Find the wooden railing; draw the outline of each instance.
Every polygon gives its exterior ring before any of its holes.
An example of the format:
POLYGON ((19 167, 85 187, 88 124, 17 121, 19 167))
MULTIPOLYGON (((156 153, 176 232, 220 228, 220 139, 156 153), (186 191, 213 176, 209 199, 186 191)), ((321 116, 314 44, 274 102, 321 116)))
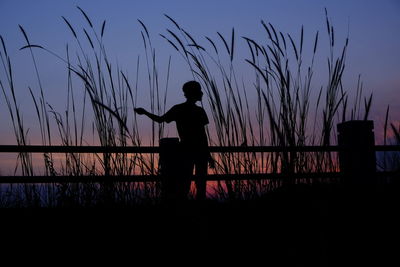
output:
MULTIPOLYGON (((131 153, 154 154, 160 153, 160 147, 115 147, 93 146, 51 146, 29 145, 25 146, 11 145, 0 145, 0 153, 131 153)), ((160 175, 140 175, 118 176, 106 176, 102 175, 86 176, 58 176, 0 176, 0 183, 57 183, 61 182, 72 183, 99 182, 109 181, 118 182, 141 182, 160 181, 160 175)), ((223 147, 211 146, 209 149, 211 153, 244 153, 248 152, 259 153, 305 152, 347 152, 352 150, 353 148, 341 146, 305 146, 289 147, 267 146, 253 146, 223 147)), ((207 181, 230 180, 270 179, 282 179, 288 177, 296 179, 305 178, 315 179, 336 178, 343 176, 342 172, 314 172, 310 173, 292 173, 288 174, 278 173, 237 174, 211 174, 206 177, 207 181)), ((377 145, 369 148, 376 152, 391 151, 400 151, 400 145, 377 145)), ((377 172, 376 177, 388 175, 388 172, 377 172)))

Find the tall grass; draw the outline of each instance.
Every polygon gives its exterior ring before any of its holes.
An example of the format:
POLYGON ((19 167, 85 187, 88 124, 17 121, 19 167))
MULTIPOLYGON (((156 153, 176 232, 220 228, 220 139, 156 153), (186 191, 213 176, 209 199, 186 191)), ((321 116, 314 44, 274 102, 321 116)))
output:
MULTIPOLYGON (((174 26, 174 30, 167 29, 169 37, 162 35, 179 53, 186 61, 195 78, 201 82, 206 91, 215 129, 216 137, 210 140, 212 144, 223 146, 258 145, 270 145, 284 147, 291 147, 309 145, 332 145, 335 122, 338 122, 339 108, 342 107, 342 114, 346 114, 347 93, 342 86, 342 81, 348 44, 348 37, 337 56, 333 29, 326 12, 326 21, 329 51, 327 84, 319 89, 313 86, 314 62, 317 57, 317 50, 319 43, 319 31, 315 34, 313 45, 307 55, 311 60, 304 60, 304 27, 301 28, 298 40, 290 34, 285 34, 277 30, 272 24, 261 21, 261 25, 265 31, 265 44, 248 37, 241 37, 248 45, 250 58, 245 60, 254 71, 254 79, 253 86, 256 96, 255 110, 249 107, 248 95, 249 85, 237 78, 234 64, 235 52, 235 30, 228 38, 217 32, 217 40, 206 37, 209 48, 197 41, 181 26, 171 18, 167 16, 174 26), (309 105, 315 100, 314 121, 308 121, 312 116, 309 105), (227 64, 222 64, 225 52, 227 64), (312 99, 312 95, 319 95, 316 100, 312 99), (305 61, 311 61, 306 67, 305 61), (316 115, 322 113, 322 119, 316 115)), ((337 169, 336 161, 332 153, 315 153, 284 152, 275 154, 227 153, 220 155, 218 173, 252 173, 269 172, 292 173, 316 171, 331 171, 337 169)), ((270 181, 262 182, 246 182, 226 182, 226 189, 230 197, 239 197, 250 188, 249 192, 262 192, 274 186, 270 181)), ((370 108, 372 95, 366 103, 366 115, 370 108)), ((357 97, 361 97, 361 92, 357 91, 357 97)))
MULTIPOLYGON (((0 85, 7 107, 10 116, 17 145, 23 146, 29 144, 28 137, 28 130, 25 128, 24 123, 23 116, 20 109, 20 105, 16 97, 16 91, 13 70, 11 60, 8 54, 4 39, 0 35, 2 50, 0 53, 0 57, 6 80, 5 85, 0 79, 0 85)), ((33 167, 32 158, 29 153, 19 153, 16 167, 14 173, 16 173, 19 164, 23 175, 28 176, 33 176, 33 167)), ((21 192, 29 205, 36 205, 39 201, 39 199, 36 188, 26 184, 25 184, 20 187, 18 185, 14 189, 11 184, 10 191, 15 189, 21 192)))
MULTIPOLYGON (((263 42, 246 36, 238 37, 234 27, 228 37, 217 31, 215 39, 207 36, 202 41, 198 40, 172 18, 165 15, 172 26, 159 36, 184 59, 193 77, 201 83, 207 97, 204 106, 212 119, 208 134, 210 144, 218 146, 267 146, 294 147, 308 145, 330 145, 335 143, 335 124, 346 119, 367 119, 372 103, 372 95, 364 100, 364 114, 362 114, 362 83, 359 77, 354 103, 348 115, 349 95, 342 84, 349 38, 340 47, 335 39, 335 32, 326 12, 326 30, 328 39, 327 76, 325 85, 316 86, 314 80, 316 60, 320 59, 320 32, 315 33, 310 46, 306 47, 305 30, 302 26, 297 37, 289 33, 283 33, 270 23, 261 21, 260 25, 264 32, 263 42), (238 75, 237 67, 239 62, 247 65, 253 76, 250 81, 238 75), (237 58, 237 42, 244 42, 248 48, 248 59, 237 58)), ((78 7, 86 26, 75 27, 66 17, 62 18, 75 43, 66 45, 65 55, 59 55, 44 46, 31 43, 24 28, 19 26, 27 44, 20 49, 29 51, 38 83, 37 88, 28 88, 36 111, 43 145, 52 144, 54 125, 63 146, 80 146, 86 143, 85 134, 91 128, 88 119, 92 119, 92 134, 102 146, 142 146, 143 140, 136 116, 132 110, 138 103, 139 80, 141 76, 139 69, 143 65, 151 113, 163 114, 166 110, 171 64, 171 55, 168 60, 165 80, 161 80, 157 53, 149 30, 143 21, 139 20, 145 61, 138 56, 136 64, 135 82, 131 82, 128 73, 112 62, 109 58, 104 39, 107 24, 104 20, 98 30, 86 12, 78 7), (60 113, 52 105, 47 103, 34 50, 43 49, 65 64, 67 80, 65 110, 60 113), (83 92, 83 101, 77 101, 77 96, 83 92), (75 88, 77 78, 81 88, 75 88), (88 112, 92 113, 94 117, 88 117, 88 112)), ((141 200, 156 200, 160 195, 159 183, 114 183, 111 177, 116 175, 149 174, 158 174, 158 158, 153 155, 114 153, 105 153, 101 155, 84 155, 77 153, 66 153, 60 168, 51 154, 43 154, 46 175, 106 175, 111 180, 105 183, 53 184, 45 186, 27 186, 22 198, 31 203, 59 206, 68 205, 92 206, 107 203, 135 203, 141 200)), ((215 173, 253 174, 260 173, 282 173, 287 174, 330 171, 338 169, 336 155, 330 152, 306 153, 301 152, 257 153, 248 152, 216 154, 217 166, 215 173)), ((16 96, 12 66, 4 41, 1 36, 2 49, 0 54, 7 83, 0 83, 12 122, 17 145, 29 145, 27 134, 16 96)), ((297 183, 292 179, 281 181, 266 180, 258 180, 217 182, 213 188, 217 196, 224 199, 244 199, 253 198, 287 183, 297 183)), ((21 152, 18 157, 23 175, 34 175, 31 154, 21 152)), ((164 125, 152 123, 149 135, 150 145, 156 146, 159 139, 164 137, 164 125)), ((11 187, 10 194, 19 190, 11 187)))
MULTIPOLYGON (((398 183, 399 176, 400 172, 400 154, 397 152, 385 152, 377 153, 377 166, 381 171, 385 171, 394 172, 394 176, 393 174, 392 177, 388 177, 389 182, 393 182, 398 183)), ((384 124, 383 135, 384 138, 383 143, 385 145, 400 145, 400 125, 396 125, 395 123, 389 123, 389 111, 390 109, 388 105, 386 112, 385 120, 384 124)))
MULTIPOLYGON (((142 142, 138 130, 136 116, 132 116, 132 107, 136 106, 138 85, 132 86, 127 74, 112 64, 108 58, 103 41, 106 22, 102 23, 100 32, 96 31, 88 15, 78 7, 88 26, 82 28, 84 35, 80 36, 67 18, 61 17, 73 36, 77 48, 76 57, 73 61, 70 56, 70 46, 66 45, 66 56, 61 56, 40 45, 31 44, 24 29, 20 27, 27 43, 21 50, 28 49, 32 57, 36 74, 38 78, 40 96, 36 97, 33 89, 29 88, 37 115, 42 135, 42 144, 51 144, 51 128, 49 118, 52 117, 59 135, 62 145, 68 146, 72 145, 79 146, 85 144, 84 135, 86 122, 87 102, 91 105, 93 116, 92 134, 96 135, 101 146, 140 146, 142 142), (65 112, 59 114, 44 98, 44 93, 33 49, 41 49, 47 51, 65 64, 67 71, 67 100, 65 112), (76 76, 83 84, 83 94, 82 113, 77 114, 76 90, 72 84, 76 76), (132 127, 128 129, 128 121, 130 116, 132 127), (84 41, 88 43, 86 51, 84 41)), ((54 205, 64 205, 60 201, 69 205, 73 202, 78 205, 92 205, 103 200, 107 202, 130 202, 143 196, 150 199, 156 198, 159 194, 159 185, 152 183, 137 184, 133 183, 114 183, 111 176, 122 176, 136 174, 157 174, 156 161, 153 156, 149 157, 138 154, 129 155, 124 153, 105 153, 100 157, 99 155, 85 156, 78 153, 66 153, 64 162, 58 172, 54 167, 56 163, 52 156, 47 154, 43 155, 46 168, 45 175, 103 175, 110 176, 110 181, 99 185, 87 183, 79 184, 53 184, 48 186, 55 192, 46 194, 55 196, 54 205)), ((155 51, 151 50, 151 59, 147 58, 148 51, 146 47, 146 53, 152 110, 165 111, 166 93, 165 89, 163 104, 159 101, 160 97, 155 51)), ((13 97, 11 102, 7 94, 7 89, 2 85, 3 93, 7 101, 15 130, 18 144, 27 145, 26 136, 14 91, 12 76, 9 80, 9 89, 13 97)), ((31 154, 20 154, 23 165, 23 175, 33 175, 31 154)), ((163 136, 163 126, 156 129, 153 125, 151 145, 155 145, 157 140, 163 136)), ((12 69, 10 61, 6 53, 6 58, 2 57, 3 67, 11 74, 12 69)), ((139 56, 137 62, 137 76, 139 72, 139 56)), ((37 196, 43 195, 43 190, 38 190, 37 196)), ((5 45, 2 39, 3 50, 6 51, 5 45)), ((145 41, 150 42, 149 36, 145 41)), ((168 77, 166 88, 168 88, 168 77)))

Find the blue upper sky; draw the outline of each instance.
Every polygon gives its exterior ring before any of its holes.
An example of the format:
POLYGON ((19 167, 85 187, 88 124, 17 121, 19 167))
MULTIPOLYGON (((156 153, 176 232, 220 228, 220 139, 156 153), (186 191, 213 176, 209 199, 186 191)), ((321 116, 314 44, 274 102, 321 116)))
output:
MULTIPOLYGON (((31 100, 23 96, 28 94, 28 87, 38 87, 31 59, 28 52, 19 50, 25 43, 22 35, 18 28, 19 23, 24 27, 33 43, 43 45, 61 55, 65 54, 65 45, 73 42, 73 37, 61 17, 65 17, 76 27, 78 34, 83 35, 82 27, 88 25, 75 6, 80 6, 90 17, 96 28, 100 30, 103 20, 107 20, 105 40, 109 56, 133 77, 135 73, 134 69, 138 55, 143 55, 143 50, 138 19, 142 20, 148 27, 159 55, 160 72, 166 69, 166 62, 171 54, 172 64, 169 103, 179 101, 181 96, 179 88, 183 82, 192 78, 177 53, 158 34, 166 34, 166 29, 174 27, 163 14, 167 14, 172 17, 202 43, 205 43, 204 35, 217 38, 216 31, 228 36, 234 26, 238 44, 237 56, 235 60, 239 70, 246 74, 248 67, 244 61, 249 55, 244 42, 239 39, 243 35, 261 41, 266 37, 260 21, 269 22, 284 33, 289 33, 297 38, 303 24, 306 38, 311 44, 315 31, 320 31, 321 35, 326 35, 325 14, 324 8, 328 9, 328 14, 335 28, 336 38, 340 48, 349 33, 350 39, 345 76, 345 87, 351 90, 355 90, 358 74, 362 77, 365 92, 374 92, 374 119, 384 116, 387 105, 391 106, 393 120, 400 120, 400 51, 400 0, 337 0, 333 1, 323 0, 218 0, 185 1, 173 0, 164 1, 92 0, 59 1, 49 0, 0 0, 0 34, 4 38, 13 63, 21 106, 32 105, 31 100)), ((66 73, 65 67, 53 57, 38 51, 37 59, 48 102, 61 110, 65 103, 66 73)), ((1 143, 13 142, 11 125, 0 129, 1 143)), ((320 43, 320 66, 326 67, 327 45, 320 43)), ((4 105, 4 100, 0 98, 1 121, 9 121, 4 105)), ((322 85, 327 77, 315 76, 316 87, 322 85)), ((3 70, 0 70, 0 79, 4 79, 3 70)), ((27 117, 34 113, 27 110, 27 117)))

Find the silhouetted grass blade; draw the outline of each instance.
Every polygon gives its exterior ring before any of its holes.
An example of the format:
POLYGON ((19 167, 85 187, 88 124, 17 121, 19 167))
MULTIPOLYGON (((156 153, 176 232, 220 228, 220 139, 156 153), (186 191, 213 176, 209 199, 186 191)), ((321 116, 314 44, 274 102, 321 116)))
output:
POLYGON ((192 47, 194 47, 200 50, 206 51, 202 46, 195 44, 190 44, 187 46, 192 47))
POLYGON ((292 47, 295 53, 296 60, 298 61, 299 59, 297 48, 290 34, 288 34, 288 36, 292 45, 292 47))
POLYGON ((179 48, 170 40, 162 34, 159 35, 166 40, 178 51, 179 51, 179 48))
POLYGON ((367 102, 366 98, 364 101, 365 109, 364 121, 365 120, 369 119, 368 118, 368 117, 370 110, 372 102, 373 95, 372 92, 367 102))
POLYGON ((129 130, 126 124, 126 121, 123 120, 118 113, 110 108, 106 105, 105 105, 97 100, 94 99, 93 102, 94 103, 104 109, 108 111, 111 115, 118 120, 118 121, 129 134, 129 130))
POLYGON ((181 29, 177 22, 169 16, 166 14, 163 15, 168 18, 180 31, 181 29))
POLYGON ((8 55, 4 40, 2 36, 0 34, 0 38, 2 45, 5 56, 8 57, 8 55))
POLYGON ((400 124, 398 130, 393 123, 391 123, 391 127, 396 139, 397 144, 400 144, 400 124))
POLYGON ((280 36, 281 36, 282 42, 283 42, 285 51, 287 50, 286 40, 282 32, 279 32, 280 36))
POLYGON ((261 24, 262 24, 264 28, 267 32, 269 39, 272 40, 272 36, 270 31, 266 23, 262 20, 261 19, 261 24))
POLYGON ((182 29, 183 33, 192 41, 193 45, 190 45, 195 47, 198 48, 199 48, 205 51, 205 49, 197 43, 193 37, 186 31, 182 29))
POLYGON ((180 45, 182 49, 185 54, 186 56, 187 54, 187 50, 185 48, 184 44, 182 42, 175 33, 168 29, 167 30, 174 38, 179 44, 180 45))
POLYGON ((19 28, 23 35, 28 45, 30 44, 28 37, 24 29, 20 24, 19 27, 19 28))
POLYGON ((106 23, 106 20, 104 20, 101 28, 101 37, 103 37, 106 23))
POLYGON ((388 126, 389 112, 389 104, 386 111, 385 119, 384 128, 384 135, 383 133, 384 139, 384 145, 388 144, 387 143, 387 130, 388 126))
POLYGON ((313 52, 314 55, 316 52, 318 42, 319 32, 319 31, 317 31, 315 38, 313 52))
POLYGON ((228 45, 224 37, 218 32, 217 33, 218 35, 223 42, 224 45, 227 51, 228 55, 232 54, 231 53, 228 45))
POLYGON ((265 73, 256 65, 252 62, 246 59, 246 63, 247 62, 255 68, 262 76, 265 82, 268 83, 268 79, 265 73))
POLYGON ((22 50, 28 48, 39 48, 43 49, 45 48, 39 45, 27 45, 22 47, 18 50, 22 50))
POLYGON ((301 32, 300 43, 300 55, 302 55, 303 45, 304 32, 304 28, 302 24, 301 32))
POLYGON ((216 52, 217 55, 218 53, 218 52, 217 48, 215 44, 210 38, 206 36, 205 38, 210 42, 213 47, 215 52, 216 52))
POLYGON ((86 36, 89 42, 91 47, 92 47, 93 50, 94 48, 94 46, 92 41, 89 35, 85 29, 83 29, 86 36))
POLYGON ((143 22, 142 22, 139 18, 138 21, 141 25, 142 27, 145 31, 147 38, 150 38, 149 35, 148 29, 147 28, 143 22))
POLYGON ((77 35, 71 24, 69 22, 63 15, 62 17, 63 19, 71 31, 75 38, 77 38, 77 35))
POLYGON ((232 28, 232 32, 231 43, 231 47, 230 52, 231 50, 231 55, 230 60, 233 61, 234 49, 235 37, 235 33, 234 28, 232 28))
POLYGON ((78 6, 76 6, 80 11, 83 15, 90 26, 92 29, 93 27, 93 25, 86 13, 85 13, 83 9, 82 9, 78 6))

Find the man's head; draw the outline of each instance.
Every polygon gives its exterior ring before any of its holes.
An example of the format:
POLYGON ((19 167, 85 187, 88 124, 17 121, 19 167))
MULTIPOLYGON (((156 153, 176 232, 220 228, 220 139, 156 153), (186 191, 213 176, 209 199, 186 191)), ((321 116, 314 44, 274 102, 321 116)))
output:
POLYGON ((201 101, 202 99, 203 93, 201 90, 201 85, 196 81, 189 81, 184 84, 182 89, 186 98, 189 100, 194 101, 201 101))

